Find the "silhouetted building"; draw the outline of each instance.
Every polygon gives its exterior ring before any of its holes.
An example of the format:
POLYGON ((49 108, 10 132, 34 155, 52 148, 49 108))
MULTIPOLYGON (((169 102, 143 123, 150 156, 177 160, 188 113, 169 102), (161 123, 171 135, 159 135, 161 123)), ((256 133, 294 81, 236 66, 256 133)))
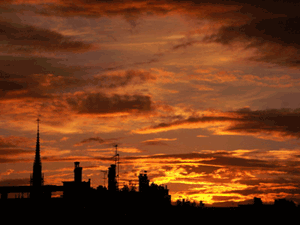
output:
POLYGON ((86 182, 82 181, 82 167, 79 166, 79 162, 75 162, 74 175, 74 181, 67 181, 63 182, 64 191, 63 194, 63 198, 68 199, 75 199, 73 200, 79 199, 83 199, 89 196, 90 191, 91 189, 90 184, 90 180, 86 182))
POLYGON ((33 167, 33 172, 31 175, 30 180, 30 184, 33 188, 33 189, 30 195, 31 198, 40 198, 42 194, 41 188, 44 184, 44 177, 42 173, 42 167, 40 155, 40 150, 39 131, 39 119, 37 119, 37 134, 36 149, 34 162, 33 167))
POLYGON ((202 202, 204 201, 200 201, 199 206, 200 208, 204 208, 205 206, 206 205, 202 202))
POLYGON ((117 191, 117 187, 116 174, 116 166, 117 165, 113 164, 109 167, 108 172, 108 191, 113 191, 113 192, 117 191))
POLYGON ((144 173, 141 173, 139 176, 139 192, 147 192, 147 191, 149 188, 149 180, 147 176, 147 171, 144 171, 144 173))
POLYGON ((157 185, 153 183, 150 186, 149 184, 149 180, 147 175, 147 171, 145 171, 139 175, 139 192, 142 198, 150 204, 166 205, 170 205, 171 203, 171 196, 169 195, 169 191, 167 188, 167 186, 165 187, 161 185, 157 185))
POLYGON ((256 206, 262 206, 263 204, 262 200, 261 199, 261 198, 254 197, 253 201, 255 202, 253 203, 255 207, 256 206))
POLYGON ((162 205, 170 205, 171 203, 171 196, 169 194, 169 190, 168 190, 166 185, 165 187, 162 185, 158 185, 152 182, 147 193, 151 198, 152 199, 158 203, 162 205))
POLYGON ((289 208, 295 208, 296 206, 296 205, 292 200, 282 199, 276 199, 274 202, 274 206, 277 207, 288 209, 289 208))
MULTIPOLYGON (((39 124, 40 120, 38 118, 37 123, 37 131, 36 148, 32 174, 30 176, 30 186, 22 186, 16 187, 12 186, 8 187, 0 187, 1 198, 2 202, 8 199, 8 194, 18 193, 20 197, 24 193, 29 193, 30 198, 41 200, 47 205, 50 205, 54 202, 65 203, 67 204, 60 204, 60 207, 66 207, 79 206, 80 209, 87 208, 91 209, 91 202, 95 203, 97 201, 99 208, 115 209, 120 211, 127 209, 126 213, 130 213, 131 208, 138 210, 147 208, 147 210, 153 209, 157 209, 157 207, 163 207, 167 205, 171 205, 171 197, 167 188, 161 185, 157 185, 153 183, 149 186, 149 180, 147 175, 147 171, 145 171, 139 175, 139 192, 136 192, 133 185, 130 190, 128 187, 121 190, 119 190, 119 183, 117 179, 120 176, 116 174, 118 162, 118 157, 115 161, 108 169, 108 190, 104 187, 96 189, 91 188, 90 180, 86 182, 82 180, 82 167, 80 167, 80 162, 74 162, 74 180, 62 182, 64 186, 48 185, 44 185, 44 177, 42 173, 42 166, 40 152, 40 145, 39 124), (52 198, 52 192, 59 192, 61 198, 52 198), (79 200, 81 205, 73 204, 79 200)), ((22 202, 22 206, 27 204, 27 202, 33 202, 36 207, 40 207, 40 203, 35 205, 36 201, 27 200, 17 201, 22 202)), ((12 205, 13 205, 13 201, 9 201, 12 205)), ((116 156, 119 156, 116 150, 116 156)))

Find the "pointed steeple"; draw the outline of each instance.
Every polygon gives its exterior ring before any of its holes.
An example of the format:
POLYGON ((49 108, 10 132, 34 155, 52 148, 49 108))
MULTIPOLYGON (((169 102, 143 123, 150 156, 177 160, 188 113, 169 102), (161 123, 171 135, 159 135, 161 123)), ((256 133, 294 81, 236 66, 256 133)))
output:
POLYGON ((41 166, 40 152, 40 148, 39 133, 39 124, 40 120, 38 117, 37 122, 37 134, 36 149, 35 160, 35 164, 39 164, 41 166))
POLYGON ((40 120, 38 117, 37 122, 37 134, 36 149, 34 163, 33 168, 33 172, 31 178, 31 186, 33 186, 37 187, 42 186, 44 182, 43 181, 42 168, 40 154, 40 149, 39 132, 39 124, 40 120))

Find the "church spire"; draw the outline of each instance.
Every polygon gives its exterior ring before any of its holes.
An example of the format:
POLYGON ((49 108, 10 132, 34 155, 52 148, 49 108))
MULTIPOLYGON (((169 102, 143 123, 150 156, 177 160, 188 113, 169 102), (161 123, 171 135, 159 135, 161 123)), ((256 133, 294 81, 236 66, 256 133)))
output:
POLYGON ((40 148, 39 131, 39 124, 40 120, 38 117, 37 122, 37 134, 36 149, 34 163, 33 168, 33 172, 31 178, 31 186, 33 186, 38 187, 43 185, 42 167, 41 163, 40 152, 40 148))
POLYGON ((36 147, 35 162, 35 163, 39 163, 37 164, 41 165, 40 154, 40 149, 39 134, 39 124, 40 120, 38 117, 37 122, 37 136, 36 147))

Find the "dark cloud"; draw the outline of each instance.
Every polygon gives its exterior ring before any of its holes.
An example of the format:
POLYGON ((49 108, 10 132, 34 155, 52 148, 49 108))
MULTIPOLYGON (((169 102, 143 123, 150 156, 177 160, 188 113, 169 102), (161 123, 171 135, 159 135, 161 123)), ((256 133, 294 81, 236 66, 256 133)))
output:
POLYGON ((97 142, 101 144, 105 142, 105 140, 99 137, 95 137, 91 138, 85 139, 78 143, 79 144, 81 144, 79 145, 87 143, 92 142, 97 142))
MULTIPOLYGON (((261 178, 253 178, 247 177, 247 179, 241 178, 243 179, 238 180, 237 182, 241 184, 245 184, 249 186, 257 186, 261 184, 268 184, 285 185, 292 185, 292 186, 298 183, 298 180, 289 177, 288 179, 286 178, 280 178, 282 177, 265 179, 261 178)), ((287 173, 290 175, 292 175, 292 173, 287 173)), ((281 169, 277 169, 280 170, 281 172, 281 169)))
POLYGON ((128 112, 150 112, 153 108, 152 102, 150 96, 140 95, 121 95, 115 94, 111 96, 106 95, 102 93, 90 93, 88 94, 83 94, 72 97, 67 100, 69 105, 77 112, 81 114, 106 114, 128 112))
POLYGON ((262 61, 287 66, 299 66, 300 58, 299 54, 300 46, 300 33, 298 27, 300 23, 300 19, 295 9, 300 6, 298 2, 272 1, 265 1, 256 6, 253 3, 244 5, 238 12, 241 19, 243 15, 247 15, 244 20, 240 20, 237 18, 232 22, 221 27, 217 33, 207 36, 204 41, 220 43, 224 45, 229 45, 238 42, 244 43, 245 48, 253 48, 257 49, 256 56, 250 58, 251 60, 262 61))
POLYGON ((228 202, 230 200, 234 200, 241 199, 239 197, 235 196, 213 196, 212 199, 214 201, 218 201, 216 202, 222 201, 224 201, 228 202))
POLYGON ((59 75, 64 76, 69 76, 82 68, 78 67, 75 67, 64 65, 64 61, 59 59, 44 57, 23 57, 6 55, 2 55, 0 58, 0 69, 2 72, 1 78, 10 78, 13 74, 15 79, 22 78, 25 76, 29 76, 35 74, 53 74, 57 76, 59 75))
POLYGON ((6 158, 2 157, 4 158, 0 158, 0 164, 3 163, 20 163, 24 162, 26 163, 30 162, 31 164, 32 160, 26 159, 22 159, 10 158, 6 158))
POLYGON ((0 155, 5 156, 3 157, 8 156, 26 154, 34 154, 34 151, 30 150, 20 149, 14 149, 16 148, 8 149, 10 148, 2 149, 1 147, 0 151, 0 155))
POLYGON ((212 116, 190 117, 186 119, 181 119, 166 123, 161 123, 152 127, 144 128, 136 132, 147 133, 148 131, 151 133, 166 131, 172 129, 193 129, 201 127, 201 124, 213 124, 217 122, 231 122, 226 128, 221 128, 223 129, 219 131, 225 131, 229 133, 250 134, 263 134, 273 136, 279 138, 300 138, 300 126, 294 121, 298 121, 300 116, 300 109, 275 109, 265 110, 251 111, 250 109, 244 110, 245 109, 226 113, 221 116, 212 116))
POLYGON ((25 147, 30 147, 30 144, 32 144, 32 140, 28 138, 19 136, 0 136, 0 150, 5 148, 9 148, 20 147, 20 146, 25 147))
POLYGON ((52 15, 55 13, 59 13, 60 16, 80 16, 91 17, 114 16, 123 15, 128 22, 133 26, 136 26, 136 19, 145 13, 149 15, 154 14, 164 15, 171 11, 167 5, 163 2, 158 1, 154 2, 138 1, 118 1, 84 0, 76 0, 71 2, 62 1, 57 4, 47 4, 45 8, 39 12, 45 15, 52 15))
POLYGON ((39 88, 39 82, 38 82, 31 76, 25 76, 21 77, 20 75, 10 74, 5 73, 1 71, 0 72, 0 89, 1 87, 0 95, 0 99, 12 99, 33 98, 49 98, 50 96, 45 93, 44 92, 44 91, 39 88), (5 77, 9 77, 8 79, 5 77))
POLYGON ((114 1, 92 0, 75 0, 71 2, 67 1, 58 1, 52 4, 42 5, 45 7, 38 12, 47 15, 52 15, 59 12, 59 16, 80 16, 91 17, 114 16, 123 15, 127 19, 129 23, 133 23, 132 26, 136 26, 136 19, 144 15, 159 15, 163 16, 172 13, 195 14, 201 18, 201 14, 212 15, 220 18, 222 14, 228 13, 226 17, 230 16, 229 12, 233 13, 233 9, 240 8, 246 2, 217 0, 213 1, 201 1, 197 0, 193 1, 179 1, 173 0, 151 1, 140 0, 128 1, 114 1), (205 10, 210 8, 210 11, 205 10), (222 8, 220 11, 220 4, 222 8))
MULTIPOLYGON (((233 168, 233 167, 249 169, 252 168, 268 169, 272 169, 277 166, 267 161, 262 160, 233 157, 229 155, 222 155, 218 153, 206 153, 208 154, 200 153, 186 153, 184 154, 169 154, 155 155, 143 157, 141 158, 146 159, 175 159, 172 161, 167 161, 169 160, 164 161, 160 160, 160 161, 156 163, 169 164, 167 163, 175 164, 179 164, 183 162, 180 160, 187 160, 189 159, 194 161, 195 165, 197 165, 197 163, 208 166, 208 168, 200 167, 194 171, 200 170, 204 172, 213 171, 218 168, 215 166, 227 166, 233 168), (199 161, 196 160, 199 159, 199 161)), ((135 160, 141 157, 125 157, 126 159, 130 159, 135 160)), ((188 170, 192 170, 189 167, 188 170)))
POLYGON ((29 159, 21 158, 23 159, 17 158, 23 156, 21 157, 32 155, 34 154, 34 151, 31 146, 33 144, 32 140, 24 137, 16 136, 0 136, 0 163, 12 163, 27 162, 28 160, 29 159))
POLYGON ((0 36, 2 41, 7 44, 2 44, 0 47, 4 52, 6 48, 8 52, 15 51, 19 52, 51 51, 49 52, 58 51, 70 51, 74 52, 81 51, 86 51, 91 49, 92 45, 79 41, 72 40, 72 38, 63 35, 57 32, 49 30, 43 28, 35 27, 30 25, 9 23, 5 21, 0 21, 0 36))
POLYGON ((22 57, 4 56, 0 56, 0 98, 5 99, 30 98, 52 98, 51 93, 54 93, 58 91, 65 91, 85 84, 85 81, 80 78, 77 78, 73 75, 82 73, 85 68, 82 68, 64 65, 61 63, 62 61, 56 59, 43 57, 22 57))
POLYGON ((205 164, 220 165, 224 165, 232 167, 233 166, 237 167, 256 168, 261 168, 259 169, 266 168, 273 168, 276 166, 274 165, 262 160, 250 159, 239 158, 233 157, 225 157, 217 156, 219 157, 214 157, 215 159, 205 162, 205 164))
MULTIPOLYGON (((91 162, 96 160, 97 161, 107 161, 111 162, 112 158, 110 157, 88 157, 84 156, 68 157, 49 156, 48 156, 44 156, 46 157, 42 157, 41 160, 43 162, 72 162, 76 161, 83 162, 91 162)), ((32 162, 32 161, 33 160, 29 161, 32 162)))
POLYGON ((218 33, 204 39, 206 41, 212 41, 227 45, 237 42, 243 42, 246 48, 257 48, 257 55, 250 58, 251 60, 268 62, 286 66, 299 66, 300 60, 299 52, 300 48, 300 44, 299 39, 300 35, 297 30, 296 26, 300 23, 300 19, 290 18, 277 18, 275 19, 264 19, 263 22, 253 20, 248 24, 240 26, 229 26, 221 28, 218 33))
POLYGON ((180 128, 191 129, 198 128, 198 126, 193 126, 193 124, 211 123, 219 121, 227 122, 228 121, 238 121, 239 119, 233 117, 219 116, 221 117, 215 116, 217 117, 209 116, 205 116, 199 117, 195 116, 191 116, 191 117, 184 119, 179 119, 169 122, 163 122, 153 126, 144 128, 133 132, 140 133, 153 133, 166 131, 174 129, 182 129, 180 128))
MULTIPOLYGON (((166 15, 170 13, 193 17, 201 21, 204 19, 214 22, 224 24, 219 31, 204 38, 204 42, 215 42, 227 45, 236 42, 243 42, 246 48, 254 48, 258 50, 256 56, 249 59, 289 66, 299 66, 300 59, 299 54, 299 34, 298 30, 299 20, 297 9, 300 5, 298 1, 279 1, 269 0, 261 2, 245 1, 236 0, 230 1, 220 0, 208 1, 156 1, 152 2, 146 1, 99 1, 78 0, 74 1, 58 1, 51 3, 40 5, 36 12, 44 15, 73 17, 75 16, 92 17, 115 16, 123 16, 133 28, 137 27, 140 18, 145 15, 166 15)), ((82 42, 73 40, 58 33, 37 28, 26 25, 21 25, 16 29, 16 25, 8 24, 4 30, 7 34, 3 36, 12 43, 10 44, 16 45, 15 49, 23 51, 31 51, 32 48, 47 50, 56 49, 65 51, 72 50, 88 50, 91 46, 82 42), (26 35, 24 39, 18 37, 24 33, 26 35)), ((172 51, 184 47, 191 46, 200 40, 188 40, 173 46, 172 51)))
POLYGON ((237 194, 245 196, 252 195, 257 195, 273 193, 276 194, 284 193, 288 194, 299 195, 300 193, 300 188, 292 189, 290 187, 288 188, 284 188, 284 186, 274 189, 267 189, 261 188, 258 186, 254 186, 256 187, 251 187, 240 190, 226 191, 223 193, 232 194, 237 194))
POLYGON ((169 145, 165 142, 175 141, 178 139, 176 138, 154 138, 156 139, 146 140, 141 142, 142 144, 147 145, 163 145, 167 146, 169 145))
MULTIPOLYGON (((22 89, 26 87, 27 83, 23 84, 22 83, 18 83, 10 81, 5 80, 1 80, 0 82, 0 86, 3 92, 4 91, 11 91, 18 90, 22 89)), ((2 73, 1 75, 3 75, 2 73)))
POLYGON ((297 28, 300 22, 298 18, 289 18, 284 16, 277 18, 263 18, 265 19, 258 18, 252 20, 248 23, 240 26, 225 26, 220 29, 218 34, 210 36, 213 41, 218 42, 224 44, 229 44, 232 42, 240 39, 244 41, 252 41, 249 45, 249 47, 254 46, 259 46, 269 42, 274 42, 284 46, 290 46, 299 47, 300 43, 299 39, 300 33, 297 28))
POLYGON ((141 142, 145 145, 154 146, 158 145, 162 145, 167 146, 168 144, 162 141, 152 140, 149 140, 141 142))
POLYGON ((116 138, 104 139, 100 137, 90 137, 92 138, 88 138, 81 141, 75 144, 74 146, 81 146, 81 145, 93 142, 96 142, 100 144, 112 144, 114 142, 119 140, 119 138, 116 138))
POLYGON ((253 133, 259 133, 261 132, 266 134, 279 132, 281 136, 285 137, 286 136, 291 136, 296 138, 300 138, 300 129, 299 131, 300 126, 294 122, 299 119, 300 115, 300 110, 298 109, 290 110, 292 109, 270 109, 271 110, 248 111, 250 112, 244 111, 236 111, 237 115, 242 116, 239 122, 233 125, 226 129, 226 131, 242 132, 253 133))
POLYGON ((113 74, 108 74, 98 75, 94 77, 93 81, 98 87, 105 88, 112 88, 123 87, 129 84, 139 84, 149 80, 155 80, 155 78, 151 73, 144 71, 132 70, 128 70, 123 73, 113 74))
POLYGON ((0 148, 15 147, 16 147, 17 143, 13 143, 15 142, 12 140, 6 139, 8 138, 0 137, 0 148))
MULTIPOLYGON (((220 169, 220 167, 208 165, 203 165, 191 166, 183 165, 179 167, 184 168, 187 174, 187 175, 191 173, 193 173, 202 174, 200 173, 210 174, 214 172, 219 169, 220 169)), ((202 165, 202 162, 199 161, 199 165, 201 163, 202 165)), ((178 163, 180 163, 179 161, 178 163)), ((197 162, 196 163, 197 165, 197 162)))
POLYGON ((193 45, 197 43, 199 43, 199 41, 195 40, 190 40, 186 41, 182 41, 182 43, 175 45, 172 47, 172 50, 176 50, 181 48, 185 48, 193 45))

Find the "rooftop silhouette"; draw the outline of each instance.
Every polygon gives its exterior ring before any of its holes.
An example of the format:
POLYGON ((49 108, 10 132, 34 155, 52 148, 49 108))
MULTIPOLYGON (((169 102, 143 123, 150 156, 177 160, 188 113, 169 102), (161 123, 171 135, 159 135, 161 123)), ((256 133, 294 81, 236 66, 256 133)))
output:
POLYGON ((99 185, 96 189, 91 187, 91 180, 83 181, 82 178, 83 169, 80 165, 80 162, 74 162, 74 181, 64 181, 61 186, 53 185, 44 185, 44 177, 42 173, 42 164, 40 154, 40 143, 39 124, 40 120, 38 118, 37 123, 37 135, 35 156, 33 164, 33 172, 30 177, 30 186, 10 186, 0 187, 1 198, 0 201, 0 212, 4 215, 8 212, 26 212, 34 210, 38 211, 42 209, 43 213, 47 212, 72 216, 77 212, 82 215, 87 215, 94 216, 101 212, 105 215, 112 215, 117 212, 119 218, 131 220, 130 219, 138 217, 142 218, 150 215, 154 218, 167 218, 176 216, 179 218, 187 217, 192 218, 199 216, 209 218, 218 215, 228 218, 234 217, 237 215, 249 215, 266 216, 270 218, 277 212, 283 212, 290 217, 299 214, 299 208, 293 201, 285 199, 276 199, 273 204, 264 204, 260 198, 254 198, 252 204, 242 205, 242 204, 237 207, 206 207, 202 201, 198 203, 189 201, 184 199, 178 200, 175 205, 171 203, 171 196, 167 187, 168 186, 158 185, 152 182, 151 184, 146 171, 141 172, 138 176, 139 183, 137 192, 135 186, 124 185, 121 189, 119 183, 119 155, 116 148, 116 153, 114 157, 114 164, 111 164, 108 170, 107 182, 108 186, 99 185), (60 197, 52 197, 53 192, 62 192, 60 197), (8 198, 8 195, 14 193, 19 194, 17 198, 8 198), (24 193, 27 193, 26 197, 24 197, 24 193))

